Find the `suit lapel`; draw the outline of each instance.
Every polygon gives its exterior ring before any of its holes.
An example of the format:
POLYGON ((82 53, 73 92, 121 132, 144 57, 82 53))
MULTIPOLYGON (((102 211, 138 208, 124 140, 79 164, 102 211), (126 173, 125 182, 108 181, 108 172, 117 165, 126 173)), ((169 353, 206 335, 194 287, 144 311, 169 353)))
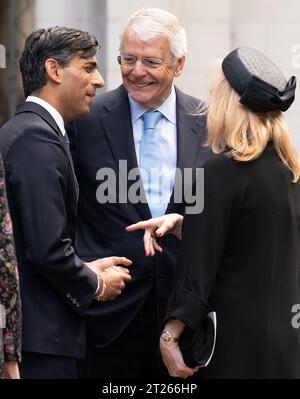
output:
MULTIPOLYGON (((103 126, 105 134, 110 146, 111 151, 123 182, 129 189, 130 185, 128 178, 128 174, 131 169, 138 168, 138 166, 135 149, 129 101, 127 93, 122 85, 120 88, 116 90, 115 96, 104 106, 107 112, 106 115, 102 116, 100 122, 103 126), (127 170, 123 169, 119 170, 119 160, 123 160, 127 162, 127 170)), ((143 219, 151 217, 151 213, 148 205, 146 201, 136 203, 134 204, 143 219)), ((146 198, 143 188, 140 196, 146 198)))
MULTIPOLYGON (((191 103, 188 96, 185 95, 176 88, 177 126, 177 168, 181 171, 181 176, 176 174, 175 184, 171 198, 167 208, 166 213, 172 213, 177 211, 180 205, 175 203, 174 202, 174 191, 182 185, 184 170, 186 168, 195 169, 197 158, 201 157, 201 153, 208 151, 201 146, 204 143, 206 135, 205 121, 203 117, 195 115, 196 110, 195 103, 191 103)), ((193 179, 195 177, 193 173, 193 179)))
POLYGON ((101 122, 104 128, 105 134, 110 146, 116 164, 118 165, 119 160, 127 160, 128 164, 128 169, 133 168, 138 166, 135 151, 131 120, 129 103, 126 91, 120 87, 115 98, 104 106, 108 112, 106 115, 101 117, 101 122), (114 101, 119 96, 119 101, 114 101))
POLYGON ((25 102, 21 103, 17 106, 16 115, 23 113, 29 112, 30 113, 34 113, 40 116, 57 134, 61 134, 60 130, 55 121, 47 110, 38 104, 33 102, 28 101, 30 102, 25 102))
POLYGON ((69 162, 71 168, 74 174, 74 178, 75 178, 75 174, 74 167, 70 152, 67 148, 66 143, 63 137, 63 135, 55 121, 48 111, 44 108, 38 104, 28 101, 29 102, 24 102, 20 104, 17 106, 16 115, 18 114, 27 112, 36 114, 42 118, 56 134, 59 140, 65 149, 69 162))

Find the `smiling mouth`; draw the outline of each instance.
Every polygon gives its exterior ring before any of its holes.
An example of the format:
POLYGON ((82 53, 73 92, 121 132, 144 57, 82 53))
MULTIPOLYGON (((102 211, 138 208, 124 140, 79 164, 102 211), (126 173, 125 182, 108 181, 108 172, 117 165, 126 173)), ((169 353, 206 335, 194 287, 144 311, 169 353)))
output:
POLYGON ((132 84, 138 88, 143 88, 148 87, 154 84, 153 82, 147 83, 143 83, 131 82, 132 84))

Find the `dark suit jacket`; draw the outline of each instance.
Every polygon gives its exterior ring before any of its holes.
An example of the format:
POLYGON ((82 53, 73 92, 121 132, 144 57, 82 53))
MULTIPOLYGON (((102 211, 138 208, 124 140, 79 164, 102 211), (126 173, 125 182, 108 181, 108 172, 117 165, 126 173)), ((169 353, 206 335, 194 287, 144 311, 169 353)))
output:
POLYGON ((205 183, 205 206, 202 214, 186 216, 184 220, 182 246, 174 279, 174 289, 170 297, 167 318, 178 318, 194 329, 203 322, 209 308, 217 312, 217 335, 215 351, 210 364, 206 368, 199 371, 198 378, 300 378, 300 341, 299 318, 292 309, 300 303, 299 269, 300 247, 300 183, 292 184, 291 173, 278 156, 270 143, 267 148, 259 158, 252 162, 236 162, 222 153, 204 163, 205 183))
POLYGON ((65 146, 63 137, 51 115, 43 108, 35 103, 27 102, 19 105, 15 116, 0 129, 0 148, 3 158, 6 172, 8 197, 13 224, 17 256, 20 275, 20 282, 23 316, 23 351, 62 355, 82 358, 85 350, 85 332, 83 315, 91 302, 97 287, 97 278, 74 253, 73 244, 75 240, 77 206, 74 175, 71 156, 65 146))
MULTIPOLYGON (((94 304, 87 313, 87 324, 90 334, 89 339, 92 344, 100 347, 112 342, 127 326, 142 306, 154 283, 156 288, 157 309, 160 325, 164 315, 179 243, 173 236, 167 236, 161 240, 164 251, 153 258, 146 258, 142 241, 143 232, 127 233, 124 229, 128 225, 141 220, 150 218, 151 214, 147 203, 114 203, 98 204, 96 197, 97 187, 103 182, 96 179, 99 168, 111 168, 116 172, 117 180, 123 184, 127 173, 118 169, 119 160, 127 160, 128 170, 138 167, 135 151, 129 103, 127 93, 122 86, 115 90, 96 97, 88 116, 77 121, 69 133, 73 151, 76 173, 80 188, 78 222, 77 249, 80 256, 84 259, 89 260, 99 256, 102 257, 114 255, 125 256, 132 260, 134 264, 130 267, 132 281, 117 299, 108 303, 94 304)), ((209 151, 201 146, 206 134, 204 119, 192 114, 201 102, 176 90, 177 98, 177 119, 178 167, 182 169, 200 167, 202 163, 209 155, 209 151)), ((179 203, 175 204, 172 197, 167 209, 167 213, 184 213, 184 205, 179 203)), ((128 182, 128 189, 133 182, 128 182)))

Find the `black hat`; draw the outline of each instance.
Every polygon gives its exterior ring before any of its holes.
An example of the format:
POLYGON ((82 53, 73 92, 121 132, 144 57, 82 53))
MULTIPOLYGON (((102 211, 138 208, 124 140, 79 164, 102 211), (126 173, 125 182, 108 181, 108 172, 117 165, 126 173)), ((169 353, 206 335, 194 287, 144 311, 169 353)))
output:
POLYGON ((222 68, 225 76, 231 86, 240 96, 240 102, 255 112, 266 112, 279 110, 286 111, 290 106, 294 100, 295 96, 296 82, 296 78, 294 75, 287 81, 281 70, 265 55, 259 51, 255 49, 247 47, 240 47, 229 53, 224 59, 222 63, 222 68))

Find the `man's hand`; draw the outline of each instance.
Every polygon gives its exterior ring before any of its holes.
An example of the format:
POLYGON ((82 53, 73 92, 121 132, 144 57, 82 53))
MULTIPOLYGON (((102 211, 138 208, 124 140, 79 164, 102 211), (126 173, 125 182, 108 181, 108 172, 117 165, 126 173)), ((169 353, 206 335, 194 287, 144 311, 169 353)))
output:
POLYGON ((117 265, 130 266, 133 262, 124 257, 111 256, 113 257, 109 257, 97 259, 91 262, 85 262, 86 265, 93 271, 98 275, 99 275, 106 269, 112 267, 119 266, 117 265))
POLYGON ((113 257, 102 258, 91 262, 84 262, 88 267, 99 276, 102 284, 105 284, 106 287, 103 295, 98 300, 102 302, 109 301, 115 299, 119 295, 125 287, 125 283, 127 283, 132 279, 127 268, 129 266, 132 264, 132 261, 124 257, 111 256, 113 257))
POLYGON ((105 269, 101 274, 102 284, 104 280, 106 287, 103 296, 99 300, 102 302, 109 301, 115 299, 119 295, 120 295, 125 286, 126 283, 130 282, 131 278, 128 269, 120 266, 110 267, 105 269))

